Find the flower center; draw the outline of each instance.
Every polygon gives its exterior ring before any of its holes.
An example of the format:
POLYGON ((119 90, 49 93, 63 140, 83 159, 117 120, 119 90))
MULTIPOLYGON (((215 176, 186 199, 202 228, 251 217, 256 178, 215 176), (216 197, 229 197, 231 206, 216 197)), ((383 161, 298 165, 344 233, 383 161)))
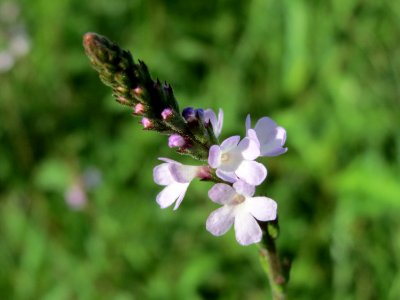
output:
POLYGON ((233 197, 232 201, 233 203, 233 204, 237 205, 243 203, 245 201, 245 197, 243 195, 237 194, 233 197))
POLYGON ((228 153, 224 153, 223 155, 222 153, 221 160, 222 162, 226 162, 230 159, 230 155, 228 153))

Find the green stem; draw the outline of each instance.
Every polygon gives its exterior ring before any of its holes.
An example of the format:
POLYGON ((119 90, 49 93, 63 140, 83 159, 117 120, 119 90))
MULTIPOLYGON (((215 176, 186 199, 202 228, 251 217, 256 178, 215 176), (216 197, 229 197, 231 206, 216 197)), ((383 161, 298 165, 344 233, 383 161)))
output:
POLYGON ((259 244, 260 248, 260 260, 263 268, 267 275, 269 282, 272 294, 272 300, 286 300, 287 298, 285 293, 285 289, 287 281, 282 266, 276 247, 275 240, 277 236, 277 220, 275 223, 271 222, 267 223, 266 229, 262 243, 259 244))

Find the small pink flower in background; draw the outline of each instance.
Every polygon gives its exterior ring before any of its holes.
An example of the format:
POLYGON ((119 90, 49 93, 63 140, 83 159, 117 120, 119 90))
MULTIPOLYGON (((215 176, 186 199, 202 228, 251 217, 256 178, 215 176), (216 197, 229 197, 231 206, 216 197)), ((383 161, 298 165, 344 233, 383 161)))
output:
POLYGON ((87 198, 86 193, 81 183, 74 183, 69 187, 65 193, 64 197, 66 202, 69 207, 75 210, 81 210, 86 206, 87 202, 87 198))
POLYGON ((279 126, 271 119, 267 117, 264 117, 258 120, 254 128, 255 129, 251 129, 251 120, 249 114, 246 119, 246 128, 247 136, 252 139, 256 141, 259 145, 260 151, 260 156, 277 156, 286 152, 287 152, 287 148, 282 148, 286 140, 286 132, 284 128, 279 126))
POLYGON ((215 236, 220 236, 226 233, 234 223, 235 234, 238 243, 245 246, 255 243, 260 242, 262 238, 262 231, 256 220, 263 221, 271 221, 276 219, 277 213, 277 205, 275 201, 266 197, 253 197, 255 190, 254 186, 249 185, 242 181, 237 181, 232 186, 222 183, 216 184, 209 190, 208 195, 213 202, 223 205, 222 207, 211 213, 206 222, 206 229, 215 236))
POLYGON ((214 133, 217 138, 220 134, 222 129, 223 123, 223 113, 222 109, 219 109, 218 115, 218 119, 215 113, 212 109, 206 109, 204 112, 204 118, 205 122, 210 122, 213 128, 214 133))
POLYGON ((178 208, 182 201, 189 185, 192 180, 197 177, 204 179, 210 176, 208 166, 194 166, 184 165, 170 159, 164 158, 159 159, 166 162, 154 167, 153 173, 154 181, 160 185, 166 186, 157 196, 156 200, 162 209, 171 206, 175 201, 174 211, 178 208))
POLYGON ((216 174, 219 178, 232 183, 240 179, 252 185, 258 185, 263 182, 267 175, 267 169, 261 164, 254 161, 260 154, 259 146, 257 142, 247 137, 240 141, 240 136, 233 136, 223 141, 221 145, 214 145, 210 148, 208 160, 210 167, 217 169, 216 174))

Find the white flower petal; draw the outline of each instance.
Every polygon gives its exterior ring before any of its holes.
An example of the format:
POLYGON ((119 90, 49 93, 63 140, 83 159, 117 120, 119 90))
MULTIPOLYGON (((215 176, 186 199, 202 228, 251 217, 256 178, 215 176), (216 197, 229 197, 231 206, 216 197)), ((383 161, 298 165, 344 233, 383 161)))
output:
POLYGON ((236 175, 241 179, 247 183, 255 186, 261 184, 265 179, 267 175, 267 170, 264 165, 254 161, 245 161, 247 160, 243 161, 235 172, 236 175))
POLYGON ((220 107, 218 114, 218 117, 216 126, 214 130, 215 132, 216 137, 218 137, 220 134, 222 130, 223 122, 223 118, 224 116, 223 111, 220 107))
POLYGON ((168 185, 174 182, 174 180, 170 172, 169 167, 169 163, 164 163, 157 166, 153 169, 153 178, 155 182, 156 183, 160 185, 168 185))
POLYGON ((261 145, 262 145, 274 138, 275 128, 276 130, 277 125, 271 118, 267 117, 263 117, 257 121, 256 125, 254 129, 256 132, 261 145))
POLYGON ((246 203, 245 201, 246 210, 254 216, 257 220, 264 221, 271 221, 276 219, 277 213, 277 204, 274 200, 267 197, 255 197, 251 198, 247 198, 246 203))
POLYGON ((229 230, 233 223, 235 218, 234 215, 234 211, 231 207, 227 206, 224 206, 212 212, 209 216, 206 222, 206 229, 212 234, 216 236, 220 236, 224 234, 229 230))
POLYGON ((245 124, 246 126, 246 133, 251 127, 251 118, 249 113, 246 118, 245 124))
POLYGON ((250 185, 242 180, 237 180, 233 185, 233 187, 238 194, 249 197, 253 196, 255 192, 255 187, 252 185, 250 185))
POLYGON ((174 183, 167 186, 157 195, 156 202, 159 204, 161 208, 165 208, 168 207, 174 203, 179 197, 183 197, 184 196, 189 185, 189 183, 181 184, 183 183, 174 183))
POLYGON ((284 145, 286 138, 286 133, 285 129, 281 127, 277 127, 274 132, 273 135, 269 141, 261 146, 261 155, 264 156, 276 156, 284 153, 288 150, 287 149, 282 147, 284 145))
POLYGON ((208 192, 208 195, 211 200, 216 203, 223 205, 229 202, 229 201, 232 197, 236 195, 236 193, 234 189, 229 185, 228 184, 218 183, 219 184, 215 184, 208 192))
POLYGON ((170 163, 174 163, 179 165, 180 163, 174 160, 167 158, 159 157, 158 159, 165 162, 170 163))
POLYGON ((230 172, 224 171, 220 169, 217 169, 216 174, 218 177, 227 182, 234 183, 238 178, 234 172, 230 172))
POLYGON ((236 214, 234 223, 234 227, 237 241, 242 245, 246 246, 255 243, 260 242, 262 238, 262 231, 260 227, 254 217, 250 214, 244 211, 239 212, 241 213, 236 214))
POLYGON ((222 152, 227 152, 235 148, 238 144, 240 140, 240 136, 233 136, 226 139, 222 142, 220 147, 221 147, 222 152))
POLYGON ((253 160, 260 156, 260 146, 258 142, 248 137, 245 137, 239 144, 237 148, 241 153, 244 159, 249 160, 253 160))
POLYGON ((209 165, 213 168, 216 168, 220 166, 221 162, 221 150, 220 146, 216 145, 214 145, 210 147, 208 161, 209 165))
POLYGON ((196 176, 198 172, 199 168, 198 166, 181 165, 173 164, 169 164, 169 169, 172 176, 175 180, 176 181, 182 183, 188 183, 193 180, 196 176))
POLYGON ((178 198, 175 203, 174 210, 177 210, 180 205, 182 202, 185 195, 186 189, 185 192, 180 194, 178 198))

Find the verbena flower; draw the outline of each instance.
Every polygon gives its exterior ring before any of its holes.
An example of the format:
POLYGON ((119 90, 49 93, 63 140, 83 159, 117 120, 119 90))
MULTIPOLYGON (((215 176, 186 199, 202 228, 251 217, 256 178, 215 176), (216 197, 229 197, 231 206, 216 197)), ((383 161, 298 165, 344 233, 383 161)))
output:
POLYGON ((218 119, 215 113, 212 109, 206 109, 204 112, 204 116, 205 122, 210 122, 213 128, 214 134, 217 138, 220 134, 222 129, 223 121, 223 113, 222 109, 219 109, 218 115, 218 119))
POLYGON ((156 200, 162 209, 171 206, 175 201, 174 211, 178 208, 184 197, 187 189, 191 181, 196 177, 204 179, 209 177, 210 175, 208 166, 194 166, 184 165, 171 159, 163 158, 159 159, 166 162, 156 166, 153 170, 153 177, 155 182, 160 185, 166 186, 157 196, 156 200))
POLYGON ((217 169, 216 174, 219 178, 232 183, 240 179, 252 185, 258 185, 262 183, 266 177, 267 171, 263 165, 253 160, 260 156, 260 151, 258 142, 247 137, 241 140, 239 136, 233 136, 221 142, 221 145, 214 145, 210 148, 208 160, 210 167, 217 169))
POLYGON ((215 236, 220 236, 226 233, 230 228, 234 224, 236 238, 239 244, 243 245, 247 245, 260 242, 262 238, 262 231, 256 220, 263 221, 271 221, 276 219, 277 213, 277 205, 275 201, 269 198, 261 196, 259 197, 253 197, 255 190, 254 186, 249 185, 242 181, 237 181, 232 186, 222 183, 216 184, 209 190, 208 195, 213 202, 223 205, 222 207, 212 212, 208 218, 206 224, 206 229, 215 236))
POLYGON ((247 136, 252 139, 256 141, 259 145, 260 152, 260 156, 277 156, 286 152, 288 148, 284 148, 283 146, 286 140, 286 132, 284 128, 279 126, 271 119, 267 117, 264 117, 258 120, 254 128, 255 129, 251 129, 251 120, 249 114, 246 119, 246 128, 247 136))

